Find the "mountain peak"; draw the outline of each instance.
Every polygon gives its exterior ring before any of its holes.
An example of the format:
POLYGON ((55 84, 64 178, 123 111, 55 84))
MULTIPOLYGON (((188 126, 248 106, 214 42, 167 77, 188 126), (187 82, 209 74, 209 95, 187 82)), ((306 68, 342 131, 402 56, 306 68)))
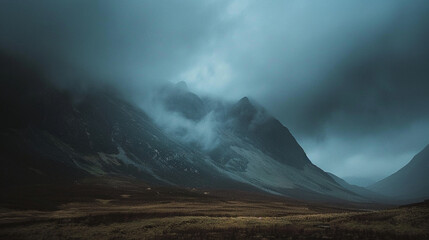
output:
POLYGON ((235 105, 235 109, 244 110, 249 110, 256 111, 256 110, 255 106, 251 103, 248 97, 242 97, 235 105))
POLYGON ((185 81, 180 81, 175 84, 176 88, 177 88, 184 91, 188 91, 188 87, 185 81))
POLYGON ((429 152, 429 144, 421 151, 422 152, 429 152))
POLYGON ((180 81, 173 85, 169 85, 162 90, 162 99, 163 103, 167 110, 176 112, 180 113, 185 117, 192 120, 200 120, 206 115, 206 111, 204 103, 199 96, 192 92, 188 90, 186 82, 180 81))
POLYGON ((244 96, 246 97, 241 98, 238 103, 241 104, 251 104, 249 99, 247 98, 249 97, 244 96))
POLYGON ((247 97, 243 97, 233 106, 230 112, 231 116, 235 118, 239 121, 241 126, 248 126, 252 121, 258 113, 258 109, 253 105, 247 97))

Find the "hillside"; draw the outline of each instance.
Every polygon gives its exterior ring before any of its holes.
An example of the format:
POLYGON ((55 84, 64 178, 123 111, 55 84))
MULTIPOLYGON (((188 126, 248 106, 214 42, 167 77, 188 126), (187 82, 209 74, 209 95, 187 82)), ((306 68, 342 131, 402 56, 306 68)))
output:
POLYGON ((429 199, 429 183, 427 175, 429 171, 429 144, 423 150, 413 157, 413 159, 405 166, 393 174, 382 180, 368 187, 370 190, 389 196, 404 200, 410 200, 417 201, 427 199, 429 199))

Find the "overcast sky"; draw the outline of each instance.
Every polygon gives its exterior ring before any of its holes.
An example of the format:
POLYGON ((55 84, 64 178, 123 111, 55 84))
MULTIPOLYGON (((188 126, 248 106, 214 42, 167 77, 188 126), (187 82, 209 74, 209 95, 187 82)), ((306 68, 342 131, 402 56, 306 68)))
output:
POLYGON ((378 180, 398 170, 429 142, 429 2, 425 0, 373 0, 369 1, 353 0, 215 1, 169 1, 110 1, 106 0, 46 1, 1 0, 0 5, 0 50, 30 58, 45 68, 52 79, 64 86, 72 85, 79 79, 92 79, 81 83, 108 83, 137 98, 148 93, 155 85, 165 82, 186 81, 190 89, 200 94, 223 98, 233 101, 247 95, 264 106, 292 132, 313 162, 323 169, 350 180, 361 178, 357 183, 378 180))

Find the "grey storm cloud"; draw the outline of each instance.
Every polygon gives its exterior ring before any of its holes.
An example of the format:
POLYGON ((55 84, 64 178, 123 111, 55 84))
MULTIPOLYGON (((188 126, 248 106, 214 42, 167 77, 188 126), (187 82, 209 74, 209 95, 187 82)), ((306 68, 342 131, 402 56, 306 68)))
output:
POLYGON ((60 1, 52 0, 30 1, 6 1, 0 3, 1 28, 0 42, 3 51, 13 51, 25 57, 37 61, 53 75, 54 81, 64 84, 71 84, 81 77, 91 76, 92 80, 96 79, 122 87, 129 91, 133 89, 143 90, 161 81, 168 81, 189 63, 210 36, 227 28, 218 28, 216 20, 222 8, 222 4, 200 3, 193 1, 104 1, 99 0, 87 1, 60 1))
MULTIPOLYGON (((379 179, 399 169, 429 142, 429 44, 429 3, 425 0, 360 1, 356 0, 341 1, 337 0, 313 1, 294 0, 282 1, 109 1, 45 1, 33 1, 5 0, 0 2, 0 50, 29 58, 45 68, 54 82, 66 87, 85 84, 104 84, 113 85, 135 101, 145 101, 145 96, 159 85, 168 82, 186 81, 190 89, 200 94, 235 101, 246 95, 260 103, 292 131, 311 159, 317 165, 342 177, 357 177, 379 179)), ((181 120, 176 122, 182 127, 190 124, 181 120)), ((205 125, 201 122, 200 128, 204 138, 205 125)))

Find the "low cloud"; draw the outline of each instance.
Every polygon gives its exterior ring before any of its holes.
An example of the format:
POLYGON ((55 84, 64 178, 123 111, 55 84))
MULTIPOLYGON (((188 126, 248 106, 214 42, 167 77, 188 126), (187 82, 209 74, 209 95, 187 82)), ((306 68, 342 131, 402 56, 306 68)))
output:
POLYGON ((163 95, 156 91, 149 98, 145 100, 141 106, 150 116, 159 127, 166 133, 182 143, 196 146, 205 151, 209 151, 215 148, 219 143, 218 129, 223 124, 215 116, 215 112, 209 112, 200 119, 194 120, 188 118, 179 112, 170 110, 165 105, 163 95))

